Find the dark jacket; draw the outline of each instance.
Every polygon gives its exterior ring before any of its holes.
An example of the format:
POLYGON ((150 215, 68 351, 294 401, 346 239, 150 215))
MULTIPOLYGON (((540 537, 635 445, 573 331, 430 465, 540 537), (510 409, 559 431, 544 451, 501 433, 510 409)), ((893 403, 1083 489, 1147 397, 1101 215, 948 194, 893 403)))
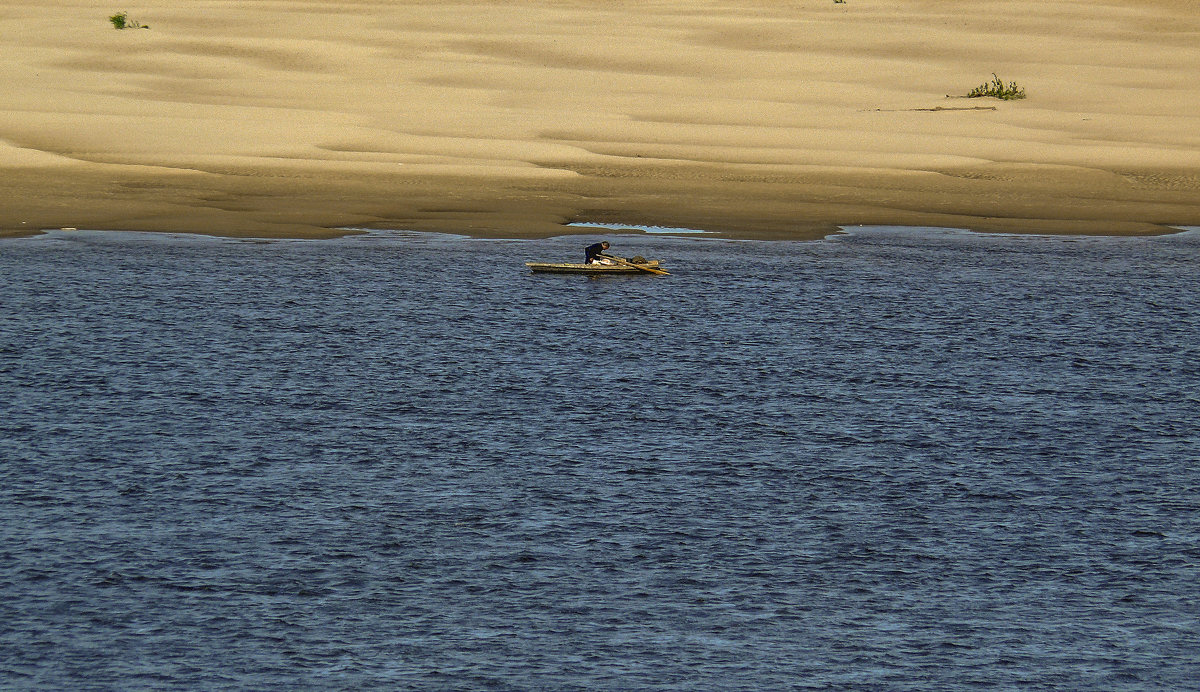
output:
POLYGON ((595 258, 602 255, 604 248, 602 243, 596 243, 585 248, 585 263, 590 263, 595 258))

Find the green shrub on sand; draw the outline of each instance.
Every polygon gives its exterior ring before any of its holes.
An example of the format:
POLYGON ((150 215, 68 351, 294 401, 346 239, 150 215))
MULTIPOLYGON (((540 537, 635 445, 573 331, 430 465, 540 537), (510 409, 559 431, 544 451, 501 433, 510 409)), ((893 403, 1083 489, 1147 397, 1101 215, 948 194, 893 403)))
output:
POLYGON ((111 22, 115 29, 122 30, 128 28, 139 29, 137 28, 149 29, 149 26, 143 25, 136 21, 128 18, 128 12, 123 11, 109 17, 109 21, 111 22))
POLYGON ((993 72, 993 80, 980 85, 967 94, 967 98, 992 97, 1004 100, 1014 100, 1026 98, 1025 88, 1019 86, 1015 81, 1006 84, 993 72))

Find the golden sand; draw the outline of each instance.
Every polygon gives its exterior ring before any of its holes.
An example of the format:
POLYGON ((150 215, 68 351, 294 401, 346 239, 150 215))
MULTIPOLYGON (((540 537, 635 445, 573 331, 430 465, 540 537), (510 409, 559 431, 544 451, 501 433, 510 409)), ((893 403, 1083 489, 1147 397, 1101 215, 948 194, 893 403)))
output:
POLYGON ((144 1, 122 6, 85 0, 0 0, 0 233, 59 227, 200 232, 225 235, 314 237, 341 234, 339 227, 403 228, 510 237, 561 235, 564 222, 592 221, 702 228, 742 237, 806 238, 846 224, 928 225, 1025 232, 1148 233, 1200 221, 1200 18, 1193 0, 663 0, 477 0, 473 1, 281 0, 144 1), (960 98, 994 74, 1025 87, 1028 98, 1016 101, 960 98), (149 29, 114 30, 107 17, 122 9, 149 29))

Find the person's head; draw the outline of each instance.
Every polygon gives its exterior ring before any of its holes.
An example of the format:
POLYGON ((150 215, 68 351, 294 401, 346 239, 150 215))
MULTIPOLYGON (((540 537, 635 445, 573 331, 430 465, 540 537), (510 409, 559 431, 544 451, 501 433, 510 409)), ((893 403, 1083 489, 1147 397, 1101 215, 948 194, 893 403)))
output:
POLYGON ((607 241, 602 241, 601 243, 601 247, 606 250, 609 249, 610 245, 607 241))

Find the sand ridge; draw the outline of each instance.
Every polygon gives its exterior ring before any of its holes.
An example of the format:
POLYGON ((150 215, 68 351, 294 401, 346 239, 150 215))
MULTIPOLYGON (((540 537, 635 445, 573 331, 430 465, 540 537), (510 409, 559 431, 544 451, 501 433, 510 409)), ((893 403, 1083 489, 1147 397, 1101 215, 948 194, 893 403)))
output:
POLYGON ((707 228, 742 237, 814 237, 839 224, 922 224, 1010 231, 1085 233, 1150 233, 1200 222, 1200 20, 1189 3, 1181 0, 1034 1, 1028 0, 797 0, 561 1, 386 2, 375 0, 215 0, 181 5, 151 0, 123 8, 150 29, 114 30, 107 20, 114 7, 89 0, 0 1, 0 77, 7 86, 0 112, 0 233, 62 227, 204 232, 225 235, 323 237, 347 226, 436 230, 505 237, 557 235, 570 220, 707 228), (959 98, 994 73, 1027 88, 1022 102, 959 98))

